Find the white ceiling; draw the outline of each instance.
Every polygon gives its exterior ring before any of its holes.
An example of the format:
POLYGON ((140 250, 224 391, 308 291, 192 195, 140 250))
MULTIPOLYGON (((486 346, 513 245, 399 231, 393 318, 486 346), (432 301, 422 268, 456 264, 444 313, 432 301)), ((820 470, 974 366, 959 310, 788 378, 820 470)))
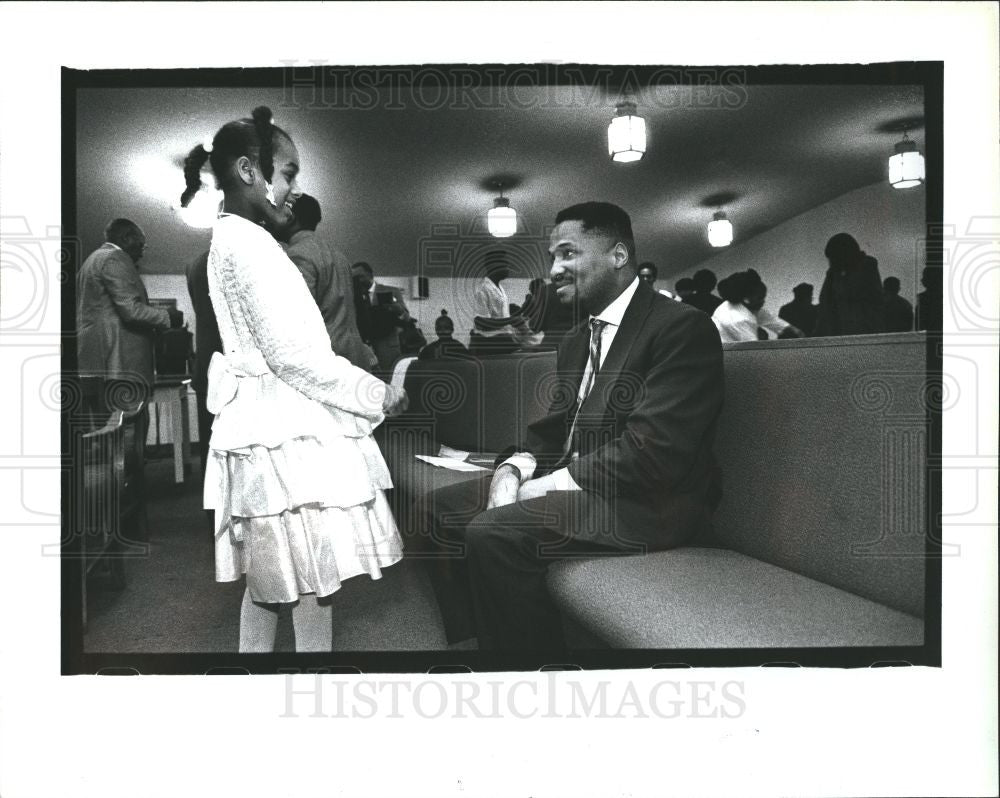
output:
MULTIPOLYGON (((150 246, 141 268, 150 273, 178 273, 208 245, 209 233, 187 227, 172 208, 184 187, 180 164, 184 154, 230 119, 245 116, 258 104, 270 104, 277 122, 294 136, 302 157, 302 183, 322 204, 325 219, 318 230, 353 260, 366 260, 385 275, 443 274, 428 263, 428 240, 457 237, 475 248, 497 243, 482 235, 483 218, 497 193, 487 187, 490 176, 510 175, 519 183, 505 192, 523 220, 521 231, 503 244, 521 253, 524 273, 545 273, 545 233, 560 208, 590 198, 615 202, 632 214, 640 260, 655 260, 663 277, 689 268, 712 255, 704 230, 714 210, 710 197, 730 194, 723 207, 735 225, 737 243, 855 188, 885 179, 887 159, 901 134, 883 130, 899 119, 924 117, 923 96, 920 86, 852 85, 765 85, 718 88, 664 87, 636 96, 650 134, 647 155, 635 164, 615 164, 607 157, 606 132, 617 96, 602 90, 541 86, 491 93, 485 108, 451 108, 438 91, 421 96, 369 92, 365 108, 311 107, 282 89, 166 88, 80 89, 77 95, 78 233, 85 254, 100 243, 102 226, 113 216, 129 216, 145 229, 150 246)), ((923 129, 911 134, 923 150, 923 129)))

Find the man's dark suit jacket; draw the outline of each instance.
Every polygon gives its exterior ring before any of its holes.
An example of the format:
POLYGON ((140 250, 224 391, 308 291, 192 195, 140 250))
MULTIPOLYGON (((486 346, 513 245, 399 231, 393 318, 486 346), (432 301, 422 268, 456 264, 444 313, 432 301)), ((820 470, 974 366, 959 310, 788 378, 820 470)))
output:
MULTIPOLYGON (((718 330, 708 315, 683 303, 672 301, 640 282, 577 420, 579 458, 567 465, 571 476, 583 490, 611 502, 619 521, 618 535, 656 549, 677 545, 697 532, 720 497, 720 478, 712 451, 717 421, 722 407, 724 383, 722 350, 718 330)), ((561 346, 557 358, 558 390, 547 415, 530 426, 522 450, 531 452, 537 461, 536 477, 545 475, 560 463, 589 349, 588 321, 579 325, 561 346)))
POLYGON ((356 314, 350 263, 344 255, 336 250, 331 250, 314 230, 298 230, 290 239, 285 251, 302 275, 309 290, 321 313, 334 352, 346 358, 355 366, 370 371, 374 365, 372 352, 362 339, 356 314))

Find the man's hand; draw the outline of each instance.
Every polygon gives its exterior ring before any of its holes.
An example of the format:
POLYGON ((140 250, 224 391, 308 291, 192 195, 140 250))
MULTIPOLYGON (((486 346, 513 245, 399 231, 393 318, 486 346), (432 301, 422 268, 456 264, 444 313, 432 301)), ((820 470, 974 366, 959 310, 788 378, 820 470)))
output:
POLYGON ((500 507, 514 503, 518 497, 518 490, 520 486, 520 473, 516 468, 510 465, 501 465, 495 472, 491 483, 487 507, 489 509, 500 507))
POLYGON ((383 401, 383 414, 388 417, 400 415, 408 409, 408 397, 404 389, 387 384, 385 394, 383 401))
POLYGON ((790 325, 777 336, 781 339, 798 338, 806 338, 805 334, 802 330, 792 325, 790 325))
POLYGON ((535 479, 529 480, 519 487, 517 497, 518 501, 524 501, 545 496, 550 490, 554 490, 554 486, 550 477, 542 477, 535 479))

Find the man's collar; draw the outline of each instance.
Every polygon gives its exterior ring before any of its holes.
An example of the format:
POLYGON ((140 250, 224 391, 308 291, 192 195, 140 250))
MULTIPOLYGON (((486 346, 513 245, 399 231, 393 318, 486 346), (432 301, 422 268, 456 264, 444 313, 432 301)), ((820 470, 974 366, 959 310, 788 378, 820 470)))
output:
POLYGON ((639 286, 640 280, 637 276, 622 292, 619 296, 608 305, 605 309, 595 316, 592 317, 616 326, 620 326, 623 318, 630 302, 639 286))
POLYGON ((288 245, 294 244, 311 236, 315 232, 307 229, 302 229, 297 231, 288 238, 288 245))
POLYGON ((105 244, 112 247, 116 250, 120 251, 124 251, 121 247, 114 243, 106 240, 105 244))

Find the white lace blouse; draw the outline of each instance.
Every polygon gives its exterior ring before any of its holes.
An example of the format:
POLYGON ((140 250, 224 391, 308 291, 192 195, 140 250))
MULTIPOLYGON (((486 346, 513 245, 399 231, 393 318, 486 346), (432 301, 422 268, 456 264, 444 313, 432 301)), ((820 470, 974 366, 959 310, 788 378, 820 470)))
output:
POLYGON ((209 289, 225 352, 214 357, 209 370, 208 406, 216 416, 210 446, 216 450, 238 451, 253 444, 273 446, 299 436, 356 438, 366 436, 383 420, 382 407, 386 384, 333 352, 320 313, 297 269, 268 232, 238 215, 222 215, 215 224, 209 259, 209 289))

